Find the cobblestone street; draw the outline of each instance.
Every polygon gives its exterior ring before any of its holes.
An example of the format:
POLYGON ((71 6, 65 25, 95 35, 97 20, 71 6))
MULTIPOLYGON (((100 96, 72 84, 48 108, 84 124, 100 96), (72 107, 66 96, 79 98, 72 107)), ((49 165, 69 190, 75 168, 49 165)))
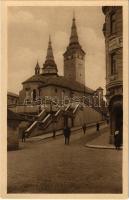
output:
POLYGON ((96 133, 95 130, 88 131, 84 136, 82 130, 77 131, 76 133, 72 133, 71 138, 70 145, 64 145, 64 136, 59 136, 54 139, 51 138, 39 141, 28 141, 24 144, 20 143, 21 149, 17 151, 12 151, 8 152, 8 193, 122 193, 122 150, 117 151, 114 149, 101 149, 89 148, 85 146, 87 142, 98 137, 97 134, 108 134, 109 128, 105 127, 99 132, 101 133, 96 133))

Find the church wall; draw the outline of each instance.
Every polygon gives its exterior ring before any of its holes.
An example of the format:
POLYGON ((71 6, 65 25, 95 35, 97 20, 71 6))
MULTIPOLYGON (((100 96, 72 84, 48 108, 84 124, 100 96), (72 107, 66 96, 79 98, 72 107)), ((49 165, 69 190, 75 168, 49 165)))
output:
POLYGON ((52 96, 52 87, 51 86, 47 86, 40 89, 40 96, 41 98, 46 96, 50 96, 48 97, 52 96))
POLYGON ((64 60, 64 74, 65 78, 66 78, 70 80, 76 80, 76 74, 75 63, 75 59, 68 58, 64 60))
POLYGON ((85 60, 82 56, 82 58, 76 58, 76 66, 75 64, 76 68, 76 81, 81 82, 79 83, 85 84, 85 60))
MULTIPOLYGON (((71 79, 79 82, 83 84, 85 84, 85 60, 83 56, 81 55, 76 55, 76 56, 75 58, 73 54, 73 59, 72 56, 70 60, 70 57, 68 60, 68 58, 64 60, 64 75, 67 79, 71 80, 71 79), (82 56, 78 58, 77 56, 82 56)), ((68 55, 67 57, 69 57, 68 55)))
POLYGON ((19 95, 19 99, 21 100, 19 100, 21 104, 25 102, 23 101, 27 98, 31 98, 32 97, 32 93, 35 88, 37 96, 39 96, 39 91, 38 87, 42 85, 42 83, 38 82, 33 82, 35 83, 31 82, 29 82, 24 84, 23 83, 23 88, 20 92, 19 95))
MULTIPOLYGON (((67 101, 68 97, 74 98, 75 97, 80 97, 84 96, 84 92, 74 91, 71 90, 67 88, 56 86, 52 85, 54 86, 49 86, 41 88, 40 95, 42 97, 48 96, 49 97, 54 97, 56 98, 57 96, 57 99, 62 100, 62 98, 66 99, 67 101)), ((86 95, 89 96, 89 94, 86 95)))

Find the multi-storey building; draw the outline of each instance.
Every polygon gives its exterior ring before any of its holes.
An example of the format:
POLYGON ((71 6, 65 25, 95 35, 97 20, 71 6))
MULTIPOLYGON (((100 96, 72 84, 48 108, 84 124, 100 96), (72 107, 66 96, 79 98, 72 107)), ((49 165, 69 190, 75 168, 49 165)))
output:
POLYGON ((115 130, 119 130, 121 134, 121 141, 122 143, 123 119, 123 102, 122 104, 123 98, 123 43, 122 45, 123 37, 123 30, 122 7, 120 6, 104 6, 102 9, 105 16, 105 22, 103 26, 103 32, 105 37, 106 57, 106 95, 109 106, 110 124, 110 128, 111 132, 110 137, 110 143, 113 143, 115 130))

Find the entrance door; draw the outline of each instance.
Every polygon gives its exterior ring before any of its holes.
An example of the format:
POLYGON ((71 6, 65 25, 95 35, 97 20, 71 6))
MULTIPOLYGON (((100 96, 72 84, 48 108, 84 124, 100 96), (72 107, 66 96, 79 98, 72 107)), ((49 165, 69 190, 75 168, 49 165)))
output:
POLYGON ((120 131, 120 135, 121 145, 123 142, 123 138, 122 140, 123 136, 123 112, 122 105, 121 104, 115 105, 114 104, 111 115, 113 116, 111 117, 113 126, 112 127, 113 133, 115 130, 119 130, 120 131))

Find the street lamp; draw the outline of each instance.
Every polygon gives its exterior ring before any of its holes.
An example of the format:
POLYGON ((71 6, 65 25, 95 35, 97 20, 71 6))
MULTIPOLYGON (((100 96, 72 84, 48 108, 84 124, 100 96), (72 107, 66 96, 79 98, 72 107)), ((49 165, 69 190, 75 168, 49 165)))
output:
POLYGON ((54 114, 55 112, 53 110, 52 105, 52 101, 50 101, 50 111, 52 122, 52 127, 53 131, 52 129, 53 133, 53 138, 55 138, 56 134, 56 121, 57 123, 56 118, 54 114))

